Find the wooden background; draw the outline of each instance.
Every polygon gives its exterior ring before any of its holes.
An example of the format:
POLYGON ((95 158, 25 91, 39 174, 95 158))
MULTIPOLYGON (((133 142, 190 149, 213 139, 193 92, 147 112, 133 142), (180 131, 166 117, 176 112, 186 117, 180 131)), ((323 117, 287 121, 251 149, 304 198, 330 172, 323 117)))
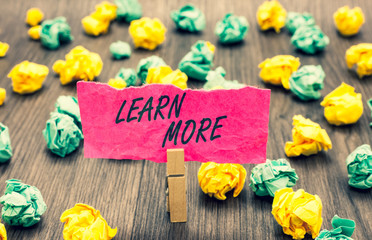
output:
MULTIPOLYGON (((239 197, 233 198, 231 193, 226 201, 218 201, 203 194, 198 184, 197 175, 200 162, 187 162, 188 223, 171 224, 165 206, 165 185, 166 165, 145 161, 97 159, 84 159, 83 154, 83 144, 73 153, 65 158, 57 157, 48 150, 41 133, 59 95, 76 95, 76 85, 62 86, 52 71, 52 64, 59 59, 63 59, 66 53, 79 44, 101 55, 104 63, 103 70, 97 81, 106 82, 117 73, 120 67, 136 67, 139 60, 154 54, 160 56, 174 69, 193 43, 200 39, 208 40, 216 45, 215 66, 223 66, 227 72, 226 79, 236 79, 247 84, 272 89, 269 139, 267 147, 267 159, 285 158, 284 143, 291 139, 292 117, 296 114, 301 114, 320 124, 328 132, 333 144, 333 149, 310 157, 301 157, 289 160, 300 178, 294 189, 304 188, 308 193, 320 195, 323 205, 323 228, 331 229, 331 218, 336 214, 356 221, 355 239, 370 239, 372 232, 372 196, 371 191, 360 191, 349 187, 345 160, 348 154, 361 144, 371 144, 370 112, 365 101, 372 96, 372 78, 358 79, 354 71, 347 70, 344 58, 345 51, 352 45, 364 42, 372 42, 372 16, 368 12, 372 7, 372 1, 324 1, 320 0, 292 1, 280 1, 288 11, 309 12, 313 14, 317 23, 330 39, 330 44, 322 54, 310 56, 297 52, 290 43, 290 34, 284 29, 279 35, 272 31, 260 32, 254 15, 261 1, 191 1, 205 13, 208 27, 201 34, 188 34, 177 32, 169 16, 171 10, 181 7, 187 1, 141 0, 144 16, 158 17, 168 29, 166 42, 155 51, 134 50, 130 59, 119 61, 112 60, 108 47, 113 41, 122 40, 132 43, 128 31, 128 24, 112 23, 108 34, 97 38, 84 35, 80 20, 94 10, 94 6, 101 0, 70 1, 24 0, 11 1, 1 0, 0 29, 0 40, 10 44, 10 49, 6 57, 0 60, 0 86, 7 89, 7 101, 0 109, 0 121, 9 127, 14 155, 10 162, 0 165, 0 193, 5 190, 5 180, 12 178, 17 178, 40 189, 48 208, 40 223, 30 228, 21 228, 6 226, 9 239, 62 239, 63 224, 59 220, 62 212, 80 202, 93 206, 100 211, 111 227, 118 227, 117 239, 292 239, 285 235, 271 214, 272 199, 255 197, 247 182, 239 197), (309 102, 301 102, 283 88, 264 84, 258 77, 259 70, 257 65, 265 59, 280 54, 290 54, 299 57, 302 65, 321 64, 326 74, 322 97, 344 82, 352 85, 363 97, 364 113, 358 122, 350 126, 338 127, 329 125, 323 116, 323 109, 320 105, 321 100, 309 102), (64 15, 70 23, 75 40, 55 51, 50 51, 42 48, 40 42, 30 40, 27 35, 28 28, 24 22, 26 11, 33 6, 41 8, 48 19, 64 15), (41 91, 31 95, 22 96, 12 92, 11 80, 6 77, 12 67, 24 60, 48 65, 50 72, 41 91), (215 23, 228 12, 246 16, 251 26, 243 44, 228 47, 218 44, 214 31, 215 23), (357 36, 350 38, 342 38, 334 27, 332 16, 336 9, 347 4, 360 7, 365 11, 366 22, 357 36)), ((190 88, 201 88, 202 84, 190 80, 190 88)), ((245 164, 248 174, 254 166, 245 164)))

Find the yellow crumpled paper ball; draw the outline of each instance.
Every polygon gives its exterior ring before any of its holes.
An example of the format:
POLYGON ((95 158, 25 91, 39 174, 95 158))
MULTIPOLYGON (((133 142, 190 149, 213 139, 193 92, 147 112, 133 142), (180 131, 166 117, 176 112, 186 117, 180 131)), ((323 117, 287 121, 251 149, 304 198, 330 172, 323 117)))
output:
POLYGON ((277 0, 272 0, 274 1, 266 1, 261 4, 258 9, 256 14, 258 25, 259 25, 261 30, 265 31, 269 29, 274 28, 277 33, 279 33, 281 28, 285 26, 287 12, 286 11, 283 7, 277 0))
POLYGON ((165 38, 166 29, 162 22, 157 18, 152 19, 147 17, 143 17, 142 19, 136 20, 131 21, 129 29, 129 33, 133 40, 135 47, 139 49, 139 47, 150 50, 154 50, 157 46, 164 42, 165 38))
POLYGON ((104 218, 100 215, 100 211, 95 209, 89 205, 78 203, 72 208, 65 211, 60 218, 61 222, 65 222, 63 233, 63 238, 66 240, 110 240, 115 236, 117 232, 117 228, 113 229, 110 228, 104 218))
POLYGON ((122 89, 126 87, 127 85, 127 84, 123 79, 119 79, 111 78, 113 79, 109 79, 108 84, 108 85, 117 89, 122 89))
POLYGON ((284 189, 276 190, 272 206, 272 212, 277 222, 282 226, 284 234, 291 235, 295 239, 303 239, 306 233, 311 234, 313 239, 318 236, 323 220, 321 216, 322 210, 322 203, 319 196, 306 193, 302 188, 293 193, 292 188, 282 188, 284 189))
POLYGON ((53 69, 56 73, 60 75, 60 80, 63 85, 67 84, 75 80, 93 81, 95 77, 99 76, 102 70, 103 63, 100 57, 97 53, 91 52, 82 46, 78 46, 74 48, 65 56, 66 60, 58 60, 53 64, 53 69))
POLYGON ((12 79, 13 91, 22 94, 26 94, 35 92, 41 88, 44 80, 48 74, 49 70, 47 66, 27 61, 23 61, 12 68, 7 77, 12 79))
POLYGON ((7 240, 7 235, 6 230, 4 225, 0 222, 0 240, 7 240))
POLYGON ((6 90, 4 88, 0 88, 0 106, 3 105, 4 102, 6 98, 6 90))
POLYGON ((4 42, 0 42, 0 57, 2 57, 6 56, 6 54, 9 48, 9 45, 8 44, 4 42))
POLYGON ((35 26, 37 25, 43 20, 44 16, 43 12, 38 8, 32 8, 27 11, 26 20, 25 20, 27 24, 31 26, 35 26))
POLYGON ((261 62, 258 67, 261 68, 259 75, 264 82, 269 83, 276 85, 282 85, 286 89, 290 89, 289 81, 291 74, 299 69, 300 63, 299 58, 289 55, 277 55, 272 58, 268 58, 261 62))
POLYGON ((364 17, 364 15, 360 7, 355 7, 351 10, 348 5, 340 8, 335 12, 333 16, 335 25, 340 33, 345 36, 351 36, 357 34, 359 30, 364 23, 365 22, 364 17))
POLYGON ((350 47, 346 52, 345 57, 348 68, 351 69, 356 63, 357 65, 357 73, 360 79, 364 76, 367 76, 372 75, 372 43, 361 43, 350 47))
POLYGON ((324 115, 327 120, 330 124, 339 125, 351 124, 357 122, 361 116, 363 112, 363 106, 362 97, 360 93, 355 93, 354 89, 355 88, 347 84, 343 83, 342 84, 326 96, 324 98, 320 105, 324 107, 324 115))
POLYGON ((203 163, 199 169, 198 176, 199 185, 204 193, 214 197, 219 200, 225 200, 226 198, 225 194, 231 190, 234 189, 233 197, 237 197, 240 193, 244 186, 246 175, 246 170, 242 165, 238 164, 232 164, 228 163, 224 164, 220 164, 212 162, 206 162, 208 163, 203 163))
POLYGON ((39 25, 31 27, 28 31, 28 34, 31 39, 38 40, 40 39, 40 33, 42 28, 41 25, 39 25))
POLYGON ((310 120, 305 118, 301 115, 295 115, 293 118, 293 127, 292 132, 293 142, 286 142, 285 147, 285 152, 288 157, 294 157, 302 155, 308 156, 317 153, 323 149, 327 151, 328 149, 332 149, 332 143, 326 131, 320 127, 320 125, 310 120))
POLYGON ((163 84, 172 84, 182 89, 186 89, 187 87, 187 82, 188 78, 186 74, 182 72, 178 69, 174 71, 168 66, 159 66, 157 67, 149 68, 146 80, 147 85, 148 84, 156 83, 163 84))
POLYGON ((109 2, 105 1, 104 1, 97 5, 96 6, 96 11, 91 14, 92 15, 87 16, 82 19, 82 24, 85 31, 88 35, 98 36, 98 35, 107 33, 109 28, 110 22, 114 20, 116 18, 116 14, 117 6, 109 2))
POLYGON ((91 16, 102 21, 113 21, 116 17, 117 6, 107 1, 104 1, 99 4, 95 6, 96 10, 96 11, 91 14, 91 16))

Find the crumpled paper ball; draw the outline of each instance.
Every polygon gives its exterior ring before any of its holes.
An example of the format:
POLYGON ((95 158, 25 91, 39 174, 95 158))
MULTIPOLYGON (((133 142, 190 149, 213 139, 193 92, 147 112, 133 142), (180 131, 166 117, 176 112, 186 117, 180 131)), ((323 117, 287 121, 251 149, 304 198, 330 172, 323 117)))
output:
POLYGON ((332 219, 332 225, 333 229, 331 230, 322 230, 319 234, 317 238, 314 240, 353 240, 351 237, 354 231, 356 226, 355 221, 349 219, 345 219, 338 217, 340 216, 335 215, 332 219))
POLYGON ((202 163, 202 164, 198 172, 198 178, 199 184, 203 192, 211 197, 214 197, 219 200, 225 200, 226 198, 225 194, 231 190, 234 189, 233 197, 237 197, 240 193, 244 186, 246 175, 246 170, 242 165, 238 164, 220 164, 212 162, 202 163))
POLYGON ((59 96, 55 104, 56 112, 67 115, 74 119, 75 124, 79 127, 80 130, 82 130, 80 111, 77 98, 72 96, 59 96))
POLYGON ((67 43, 73 40, 73 36, 71 34, 71 29, 67 22, 65 17, 58 17, 56 18, 51 20, 47 20, 42 23, 41 25, 41 29, 40 36, 41 44, 45 47, 52 50, 58 49, 62 43, 67 43))
POLYGON ((6 230, 4 224, 3 225, 0 221, 0 240, 7 240, 7 235, 6 230))
POLYGON ((55 154, 61 157, 64 157, 75 150, 79 146, 80 142, 83 138, 83 134, 81 130, 75 123, 73 118, 66 114, 62 114, 57 112, 52 112, 50 119, 46 123, 46 127, 42 132, 48 148, 55 154))
MULTIPOLYGON (((368 106, 371 111, 371 119, 372 117, 372 98, 368 100, 367 103, 368 106)), ((370 127, 372 127, 372 122, 370 122, 370 127)))
POLYGON ((364 15, 360 7, 355 7, 351 10, 348 5, 340 8, 333 14, 334 22, 338 30, 342 35, 347 36, 351 36, 356 34, 360 31, 359 30, 364 23, 365 22, 364 17, 364 15))
POLYGON ((165 66, 166 64, 163 59, 157 56, 153 55, 153 56, 148 57, 140 60, 137 66, 137 75, 138 77, 144 85, 146 83, 146 79, 148 74, 148 70, 153 67, 161 66, 165 66))
POLYGON ((328 36, 325 35, 318 26, 313 25, 311 26, 305 26, 307 25, 299 27, 291 38, 291 43, 298 49, 308 54, 314 54, 317 52, 324 50, 325 48, 329 43, 330 42, 328 36))
POLYGON ((345 57, 348 68, 351 69, 356 63, 357 65, 357 73, 360 79, 364 76, 367 76, 372 75, 372 43, 362 43, 350 47, 346 52, 345 57))
POLYGON ((362 97, 360 93, 355 93, 354 89, 355 88, 347 84, 343 83, 330 93, 326 95, 320 105, 324 107, 324 115, 328 122, 338 126, 342 125, 351 124, 357 122, 362 115, 363 111, 363 106, 362 97))
POLYGON ((125 81, 126 82, 126 86, 135 86, 137 82, 137 75, 134 69, 128 68, 120 68, 119 72, 115 75, 115 79, 121 79, 125 81))
POLYGON ((324 82, 325 74, 321 65, 305 65, 292 74, 289 80, 290 89, 296 96, 302 100, 306 101, 319 99, 321 96, 320 90, 322 90, 324 86, 324 82))
POLYGON ((119 21, 123 21, 130 22, 134 20, 139 19, 142 17, 142 7, 138 0, 115 0, 115 3, 117 7, 117 20, 119 21))
POLYGON ((43 20, 44 16, 43 12, 38 8, 32 8, 28 10, 27 13, 25 22, 32 27, 37 25, 43 20))
POLYGON ((4 163, 8 161, 12 156, 12 149, 11 144, 8 127, 4 125, 4 124, 0 122, 0 163, 4 163))
POLYGON ((315 25, 315 20, 313 16, 309 13, 307 13, 289 12, 286 19, 286 23, 285 25, 289 32, 292 34, 300 27, 303 26, 311 26, 315 25))
POLYGON ((117 89, 122 89, 126 87, 127 86, 126 82, 122 79, 118 79, 112 78, 114 79, 109 79, 108 84, 108 85, 117 89))
POLYGON ((182 72, 178 69, 174 71, 168 66, 157 66, 159 67, 154 67, 149 69, 146 81, 147 84, 157 83, 162 84, 171 84, 176 86, 182 89, 186 89, 187 87, 187 81, 188 79, 186 74, 182 72))
POLYGON ((224 44, 230 44, 239 42, 243 40, 247 33, 249 29, 249 24, 246 18, 242 16, 236 16, 231 13, 229 13, 225 15, 225 16, 222 20, 218 21, 215 28, 215 33, 218 37, 220 42, 224 44))
POLYGON ((0 42, 0 58, 3 57, 5 57, 7 52, 9 48, 9 44, 8 44, 4 42, 0 42))
POLYGON ((198 32, 204 30, 206 26, 206 21, 205 17, 203 13, 200 9, 196 8, 195 6, 191 4, 187 4, 179 9, 180 10, 176 10, 172 11, 170 15, 172 20, 173 20, 176 25, 177 28, 185 31, 194 32, 198 32))
POLYGON ((7 77, 12 79, 13 91, 22 94, 27 94, 32 93, 40 89, 41 89, 43 82, 48 74, 49 70, 47 66, 27 61, 23 61, 12 68, 7 77))
POLYGON ((0 88, 0 106, 3 105, 4 102, 6 98, 6 90, 4 88, 0 88))
POLYGON ((274 197, 276 191, 283 188, 290 187, 294 186, 298 178, 295 169, 291 168, 290 163, 285 159, 271 160, 267 159, 265 163, 259 164, 255 166, 252 170, 250 177, 250 186, 255 194, 259 196, 269 196, 274 197))
POLYGON ((101 216, 100 211, 95 209, 89 205, 78 203, 72 208, 65 211, 62 215, 60 219, 62 223, 65 223, 63 231, 63 236, 64 240, 73 240, 77 239, 82 240, 110 240, 115 236, 117 232, 117 228, 113 229, 108 225, 105 219, 101 216))
POLYGON ((129 44, 125 42, 121 41, 116 41, 111 44, 109 48, 110 52, 115 59, 119 59, 128 58, 131 56, 131 49, 129 44))
POLYGON ((300 63, 299 58, 289 55, 277 55, 272 58, 268 58, 261 62, 258 67, 261 68, 259 75, 264 82, 269 83, 276 85, 282 85, 286 89, 290 89, 289 81, 291 74, 299 69, 300 63))
POLYGON ((326 131, 322 129, 320 125, 310 120, 305 118, 301 115, 295 115, 293 118, 293 127, 292 132, 293 142, 286 142, 285 147, 285 152, 288 157, 294 157, 302 155, 308 156, 317 153, 323 149, 326 151, 329 149, 332 149, 332 143, 326 131))
POLYGON ((348 156, 346 160, 349 180, 349 185, 356 188, 363 189, 367 189, 372 188, 372 153, 370 145, 365 144, 358 147, 348 156))
POLYGON ((3 221, 9 225, 18 226, 29 227, 39 222, 43 213, 46 211, 47 207, 40 192, 36 187, 28 185, 23 183, 19 180, 15 179, 11 179, 6 181, 7 185, 4 195, 0 199, 0 203, 4 205, 1 212, 3 221))
POLYGON ((256 15, 257 21, 259 26, 262 31, 265 31, 272 28, 279 34, 281 27, 282 29, 285 25, 287 12, 286 11, 283 7, 277 0, 272 0, 274 1, 266 1, 261 4, 258 9, 256 15))
POLYGON ((99 76, 102 70, 103 64, 101 58, 97 53, 91 52, 82 46, 77 46, 71 50, 65 57, 66 60, 57 60, 53 65, 53 69, 56 73, 60 75, 60 80, 63 85, 67 84, 75 80, 93 81, 95 77, 99 76))
POLYGON ((214 70, 209 71, 207 76, 206 78, 207 82, 204 84, 203 89, 209 90, 218 89, 237 89, 245 87, 247 85, 238 82, 237 80, 227 80, 223 77, 226 75, 226 71, 221 67, 218 67, 214 70))
POLYGON ((165 39, 166 29, 162 22, 157 18, 152 19, 147 17, 143 17, 142 19, 136 20, 131 21, 129 28, 129 33, 133 40, 134 44, 136 48, 142 48, 150 50, 154 50, 157 46, 164 42, 165 39))
POLYGON ((97 5, 96 6, 96 11, 91 14, 90 15, 83 18, 81 22, 85 31, 88 35, 98 36, 102 34, 106 34, 108 31, 111 20, 112 21, 116 18, 116 14, 117 6, 109 2, 105 1, 104 1, 97 5))
POLYGON ((35 40, 39 40, 40 38, 40 33, 42 28, 41 25, 37 25, 37 26, 32 27, 28 30, 28 34, 31 39, 35 40))
POLYGON ((215 46, 210 43, 209 41, 199 40, 191 47, 191 51, 186 54, 181 60, 178 66, 179 69, 183 72, 189 77, 198 80, 202 81, 206 81, 207 75, 213 65, 213 60, 214 56, 215 46))

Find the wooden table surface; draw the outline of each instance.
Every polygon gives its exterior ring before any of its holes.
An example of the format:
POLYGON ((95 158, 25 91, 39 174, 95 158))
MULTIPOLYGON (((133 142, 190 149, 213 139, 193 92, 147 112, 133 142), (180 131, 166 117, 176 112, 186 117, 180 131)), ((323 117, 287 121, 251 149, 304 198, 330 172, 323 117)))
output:
MULTIPOLYGON (((267 159, 285 158, 284 145, 286 141, 291 140, 292 118, 295 114, 301 114, 320 124, 328 132, 333 144, 333 149, 313 156, 290 159, 290 163, 300 177, 294 189, 304 188, 308 193, 320 195, 323 205, 323 229, 331 229, 331 219, 336 214, 356 221, 355 239, 370 239, 372 235, 372 191, 360 191, 349 187, 345 160, 348 154, 361 144, 371 144, 370 112, 365 101, 372 97, 372 77, 358 79, 354 71, 347 70, 344 58, 345 51, 352 45, 364 42, 372 42, 372 16, 367 11, 372 8, 372 1, 327 1, 317 0, 295 1, 281 1, 287 11, 308 12, 314 15, 317 23, 330 39, 330 44, 323 53, 313 56, 306 55, 296 51, 290 43, 290 36, 287 29, 278 34, 272 31, 260 32, 254 15, 261 1, 191 1, 205 13, 208 27, 201 34, 188 34, 178 32, 169 16, 171 10, 181 7, 187 1, 141 0, 144 16, 158 17, 168 29, 166 41, 156 51, 134 50, 130 59, 119 61, 112 60, 108 47, 113 41, 122 40, 132 43, 128 31, 128 24, 113 22, 107 35, 96 38, 84 35, 80 20, 94 10, 94 6, 101 0, 70 1, 26 0, 8 1, 2 0, 0 6, 0 40, 10 44, 10 49, 6 57, 0 60, 0 86, 7 89, 7 101, 0 109, 0 121, 9 127, 14 155, 9 163, 0 165, 0 193, 4 192, 6 179, 17 178, 40 189, 48 208, 41 221, 30 229, 6 226, 9 239, 62 239, 63 224, 59 220, 62 212, 78 203, 85 203, 99 209, 111 227, 118 227, 117 239, 292 239, 284 234, 271 213, 272 198, 256 198, 247 181, 241 194, 235 199, 229 193, 227 201, 219 201, 204 195, 198 184, 197 175, 200 162, 187 162, 187 177, 188 223, 171 224, 165 205, 165 185, 166 165, 145 161, 97 159, 85 159, 83 155, 83 144, 74 152, 63 159, 53 154, 47 149, 42 131, 57 98, 61 95, 76 95, 76 85, 61 86, 58 77, 52 71, 52 66, 55 61, 63 58, 69 50, 80 44, 92 51, 99 53, 104 63, 103 70, 97 81, 106 82, 122 67, 135 68, 139 60, 154 54, 160 56, 174 69, 193 43, 200 39, 208 40, 216 45, 215 66, 223 66, 227 72, 226 79, 235 79, 247 84, 271 89, 271 105, 267 159), (353 86, 363 96, 364 112, 358 123, 349 126, 337 127, 328 124, 323 115, 323 109, 320 105, 321 100, 309 102, 301 102, 283 88, 264 84, 258 77, 258 64, 265 59, 280 54, 289 54, 299 57, 302 65, 321 64, 326 74, 322 97, 344 82, 353 86), (65 15, 72 28, 74 41, 55 51, 50 51, 42 48, 40 42, 29 40, 27 33, 28 28, 24 22, 26 11, 33 6, 41 8, 48 19, 65 15), (12 67, 24 60, 48 65, 50 71, 41 91, 31 95, 24 96, 13 93, 11 80, 6 77, 12 67), (246 16, 251 26, 244 43, 228 47, 218 44, 214 31, 215 23, 228 12, 246 16), (340 7, 347 4, 360 7, 365 11, 366 22, 357 36, 343 39, 337 32, 333 23, 332 14, 340 7)), ((201 88, 202 84, 191 80, 188 87, 201 88)), ((249 176, 253 165, 245 165, 249 176)))

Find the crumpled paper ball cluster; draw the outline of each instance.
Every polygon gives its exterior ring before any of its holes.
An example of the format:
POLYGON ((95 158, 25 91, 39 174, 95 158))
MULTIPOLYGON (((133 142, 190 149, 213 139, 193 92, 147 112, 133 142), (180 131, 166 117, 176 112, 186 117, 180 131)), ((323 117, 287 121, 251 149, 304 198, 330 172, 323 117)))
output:
POLYGON ((64 157, 75 150, 79 146, 80 142, 83 138, 81 120, 79 108, 77 100, 75 97, 67 96, 60 96, 57 100, 56 105, 56 110, 51 113, 51 117, 46 123, 46 127, 43 131, 43 135, 49 149, 55 154, 61 157, 64 157))
POLYGON ((230 44, 239 42, 243 40, 247 33, 249 29, 249 24, 246 18, 242 16, 236 16, 231 13, 229 13, 225 15, 225 16, 222 20, 218 21, 215 28, 215 33, 218 37, 220 42, 224 44, 230 44))
POLYGON ((284 188, 275 192, 275 195, 272 206, 272 213, 279 225, 281 225, 285 234, 290 235, 295 239, 303 239, 306 233, 311 234, 314 239, 319 233, 323 220, 321 216, 322 210, 322 204, 321 200, 318 196, 307 193, 302 189, 293 192, 292 188, 284 188))
POLYGON ((335 25, 340 33, 345 36, 351 36, 356 34, 360 31, 359 30, 364 23, 365 22, 364 17, 364 15, 360 7, 355 7, 351 10, 348 5, 340 8, 335 12, 333 16, 335 25))
POLYGON ((7 240, 7 235, 6 230, 4 224, 3 225, 0 221, 0 240, 7 240))
POLYGON ((220 164, 212 162, 208 162, 202 164, 198 172, 198 178, 199 184, 203 192, 211 197, 214 197, 219 200, 225 200, 226 198, 225 194, 231 190, 234 189, 233 197, 237 197, 240 193, 244 186, 246 175, 246 170, 242 165, 238 164, 220 164))
POLYGON ((117 7, 117 11, 116 12, 117 16, 117 20, 120 21, 130 22, 134 20, 139 19, 142 17, 142 7, 138 0, 115 0, 115 3, 117 7))
POLYGON ((58 49, 62 43, 67 43, 73 40, 73 36, 71 34, 71 28, 68 24, 65 17, 58 17, 56 18, 51 20, 47 20, 42 23, 41 26, 40 36, 41 44, 46 48, 53 50, 58 49))
POLYGON ((204 15, 202 11, 191 4, 187 4, 179 9, 180 10, 176 10, 172 11, 170 15, 176 26, 179 29, 190 32, 198 32, 204 30, 206 26, 206 20, 204 15))
POLYGON ((351 237, 354 231, 356 226, 354 221, 353 220, 340 218, 339 216, 335 215, 332 219, 331 223, 332 223, 333 230, 322 230, 319 234, 317 238, 314 240, 353 240, 351 237))
POLYGON ((164 42, 165 38, 166 29, 162 22, 157 18, 152 19, 147 17, 143 17, 142 19, 136 20, 131 21, 129 29, 129 33, 133 40, 134 44, 136 48, 142 48, 150 50, 154 50, 157 46, 164 42))
POLYGON ((4 195, 0 199, 0 203, 4 205, 1 212, 3 221, 9 225, 18 226, 29 227, 39 222, 43 213, 46 211, 47 207, 40 192, 36 187, 28 185, 23 183, 19 180, 15 179, 11 179, 6 181, 7 185, 4 195))
POLYGON ((356 63, 357 67, 357 71, 356 69, 359 78, 363 78, 364 76, 368 76, 372 75, 372 43, 362 43, 350 47, 346 52, 345 57, 348 68, 351 69, 356 63))
POLYGON ((75 80, 93 81, 95 77, 99 76, 102 70, 103 64, 101 58, 97 53, 91 52, 82 46, 77 46, 70 51, 65 57, 66 60, 57 60, 53 65, 53 69, 56 73, 60 75, 60 80, 63 85, 67 84, 75 80))
POLYGON ((314 25, 305 25, 300 27, 296 30, 291 38, 291 43, 298 49, 308 54, 314 54, 325 49, 325 48, 329 43, 330 42, 328 36, 326 36, 318 26, 314 25))
POLYGON ((299 58, 289 55, 277 55, 272 58, 268 58, 261 62, 258 66, 261 70, 259 74, 260 77, 264 82, 269 83, 276 85, 282 85, 286 89, 290 89, 289 81, 291 74, 299 69, 300 63, 299 58))
POLYGON ((259 196, 269 196, 274 197, 276 191, 283 188, 290 187, 294 186, 298 178, 295 169, 291 168, 290 163, 285 159, 271 160, 267 159, 265 163, 259 164, 254 167, 251 172, 250 179, 250 186, 255 194, 259 196))
POLYGON ((8 161, 12 156, 12 149, 11 144, 8 127, 4 125, 4 124, 0 122, 0 163, 3 163, 8 161))
POLYGON ((360 93, 355 93, 354 89, 355 88, 347 84, 343 83, 330 93, 326 95, 321 103, 324 108, 324 115, 328 122, 338 126, 347 124, 351 124, 357 122, 361 116, 363 112, 363 106, 362 97, 360 93))
POLYGON ((283 7, 277 0, 272 0, 274 1, 266 1, 261 4, 258 9, 256 15, 257 21, 259 26, 261 30, 265 31, 269 29, 274 29, 278 34, 285 25, 287 12, 286 11, 283 7))
POLYGON ((294 157, 302 155, 308 156, 317 153, 323 149, 326 151, 329 149, 332 149, 332 143, 326 131, 320 127, 320 125, 314 122, 309 119, 307 119, 300 115, 295 115, 293 118, 293 127, 292 132, 293 142, 286 142, 285 147, 285 152, 288 157, 294 157))
POLYGON ((186 74, 182 72, 178 69, 174 71, 168 66, 157 66, 159 67, 154 67, 149 69, 146 81, 147 84, 157 83, 162 84, 172 84, 182 89, 186 89, 187 87, 187 81, 188 79, 186 74))
POLYGON ((100 211, 95 209, 89 205, 78 203, 72 208, 65 211, 62 215, 60 219, 62 223, 65 223, 63 231, 63 236, 64 240, 74 240, 78 239, 83 240, 110 240, 115 236, 117 232, 117 228, 113 229, 110 228, 105 219, 101 216, 100 211))
POLYGON ((290 89, 297 97, 304 101, 315 100, 320 98, 321 96, 320 90, 322 90, 324 86, 324 82, 325 74, 321 65, 305 65, 293 73, 289 79, 290 89))
POLYGON ((6 90, 4 88, 0 88, 0 106, 3 105, 4 102, 6 98, 6 90))
POLYGON ((166 64, 163 59, 157 56, 153 55, 153 56, 148 57, 140 60, 137 66, 137 74, 138 78, 142 81, 140 82, 144 84, 146 83, 146 79, 148 74, 148 70, 153 67, 163 66, 167 65, 166 64))
POLYGON ((38 8, 32 8, 28 10, 26 14, 26 18, 25 22, 32 27, 36 26, 42 21, 44 17, 44 13, 38 8))
POLYGON ((129 44, 125 42, 121 41, 116 41, 111 44, 109 48, 110 52, 114 58, 114 59, 118 59, 129 58, 131 55, 131 49, 129 44))
POLYGON ((96 6, 96 11, 92 13, 88 16, 84 17, 81 22, 85 31, 88 35, 98 36, 102 34, 106 34, 107 33, 109 28, 110 22, 114 20, 116 17, 117 6, 109 2, 105 1, 104 1, 97 5, 96 6))
POLYGON ((218 67, 214 70, 209 71, 207 76, 206 78, 207 82, 204 84, 203 89, 209 90, 220 89, 237 89, 247 86, 244 84, 240 83, 236 80, 227 80, 223 77, 226 75, 226 71, 222 67, 218 67))
POLYGON ((9 48, 9 44, 8 44, 4 42, 0 42, 0 58, 3 57, 5 57, 7 52, 9 48))
POLYGON ((47 66, 27 61, 23 61, 12 68, 7 77, 12 79, 13 91, 20 94, 27 94, 32 93, 40 89, 41 89, 43 82, 48 74, 49 70, 47 66))
POLYGON ((289 12, 286 19, 286 23, 285 25, 288 30, 291 34, 295 34, 294 33, 299 27, 304 26, 311 26, 315 25, 315 20, 313 16, 309 13, 305 13, 289 12))
POLYGON ((181 60, 178 66, 179 69, 183 72, 189 77, 201 81, 206 81, 206 78, 213 65, 213 61, 215 49, 215 46, 210 43, 209 41, 199 40, 191 47, 191 51, 186 54, 181 60))
POLYGON ((367 189, 372 188, 372 153, 370 145, 365 144, 358 147, 348 156, 346 160, 349 180, 349 185, 356 188, 363 189, 367 189))

